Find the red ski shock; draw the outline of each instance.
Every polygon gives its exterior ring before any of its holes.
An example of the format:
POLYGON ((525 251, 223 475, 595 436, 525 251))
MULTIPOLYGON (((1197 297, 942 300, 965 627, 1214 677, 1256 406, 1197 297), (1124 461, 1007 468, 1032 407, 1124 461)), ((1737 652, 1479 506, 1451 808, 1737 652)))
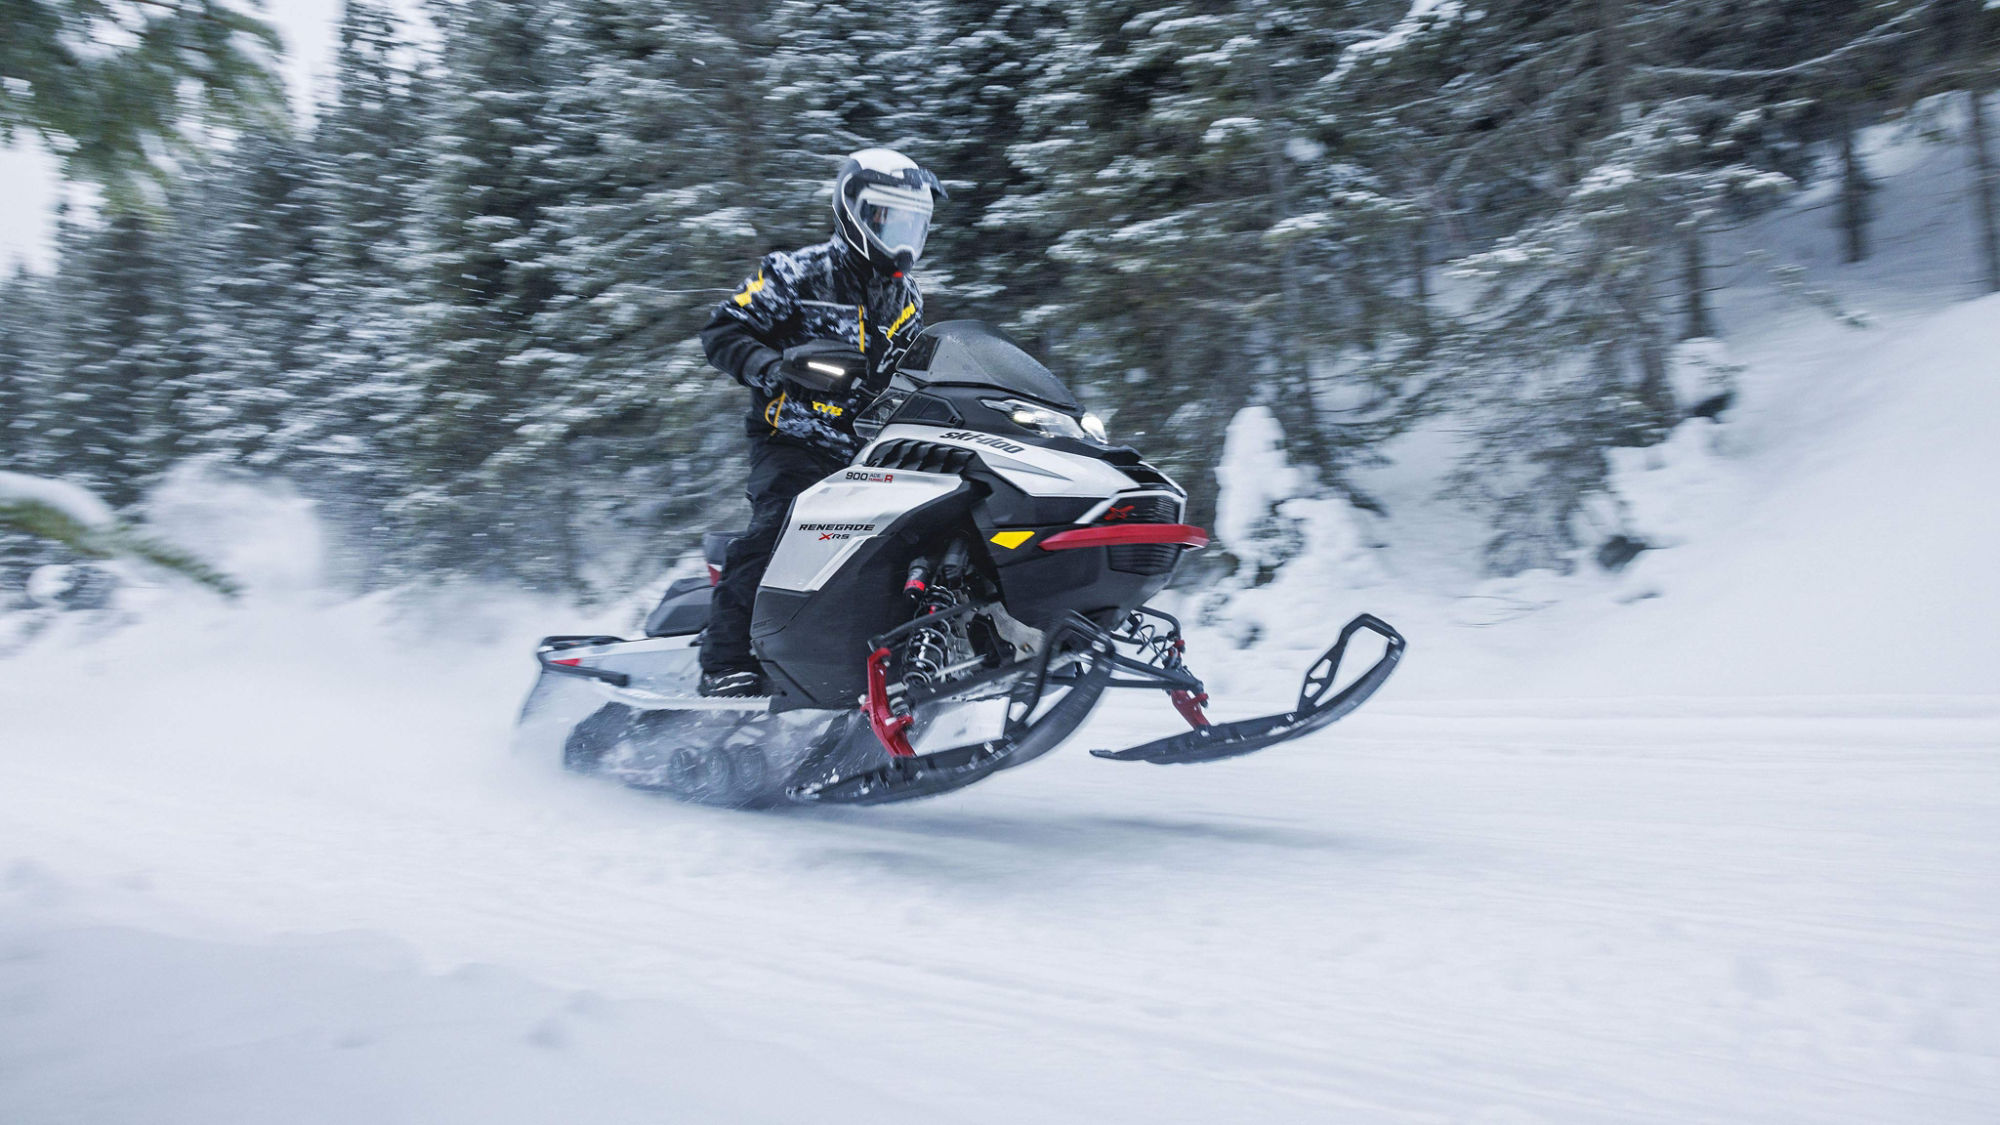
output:
POLYGON ((1175 708, 1191 727, 1197 729, 1210 726, 1211 722, 1205 713, 1204 708, 1210 697, 1204 692, 1199 694, 1185 690, 1174 690, 1169 692, 1170 700, 1175 708))
MULTIPOLYGON (((1205 691, 1197 692, 1182 689, 1169 692, 1170 701, 1191 728, 1198 729, 1210 726, 1211 722, 1204 711, 1209 698, 1205 691)), ((1170 647, 1172 667, 1185 670, 1183 659, 1187 647, 1185 639, 1175 635, 1170 647)))
POLYGON ((911 715, 897 715, 891 710, 887 689, 887 666, 891 656, 890 648, 882 647, 874 651, 867 664, 868 695, 865 707, 872 729, 886 750, 892 757, 903 758, 915 756, 907 737, 907 729, 914 721, 911 715))

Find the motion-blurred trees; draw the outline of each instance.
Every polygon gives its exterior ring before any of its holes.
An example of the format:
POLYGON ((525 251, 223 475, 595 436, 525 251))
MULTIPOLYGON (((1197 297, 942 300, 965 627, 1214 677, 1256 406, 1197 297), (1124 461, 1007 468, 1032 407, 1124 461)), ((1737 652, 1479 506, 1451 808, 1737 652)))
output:
MULTIPOLYGON (((0 280, 0 456, 9 468, 63 472, 127 504, 175 459, 195 454, 289 476, 337 518, 371 580, 441 572, 499 575, 585 593, 619 590, 660 564, 690 530, 729 519, 741 470, 740 391, 704 365, 693 333, 761 253, 829 237, 828 185, 842 153, 871 143, 903 147, 951 184, 921 270, 932 321, 970 315, 1002 323, 1050 357, 1115 431, 1175 471, 1209 519, 1225 428, 1243 405, 1267 405, 1317 486, 1370 506, 1363 472, 1397 434, 1447 412, 1464 456, 1453 487, 1493 530, 1486 561, 1495 570, 1571 565, 1584 547, 1577 514, 1605 497, 1607 450, 1657 441, 1685 414, 1667 379, 1681 340, 1718 331, 1708 300, 1712 248, 1787 185, 1822 178, 1844 185, 1836 237, 1865 252, 1869 179, 1851 137, 1929 97, 1993 89, 2000 11, 1982 0, 1597 0, 1589 4, 1375 0, 916 1, 893 12, 848 0, 485 0, 428 6, 436 37, 409 35, 386 0, 348 0, 328 100, 296 135, 277 111, 269 32, 223 0, 0 0, 0 136, 48 136, 73 172, 111 185, 111 207, 64 221, 55 271, 0 280)), ((1965 129, 1984 285, 2000 288, 2000 200, 1983 101, 1965 129)))

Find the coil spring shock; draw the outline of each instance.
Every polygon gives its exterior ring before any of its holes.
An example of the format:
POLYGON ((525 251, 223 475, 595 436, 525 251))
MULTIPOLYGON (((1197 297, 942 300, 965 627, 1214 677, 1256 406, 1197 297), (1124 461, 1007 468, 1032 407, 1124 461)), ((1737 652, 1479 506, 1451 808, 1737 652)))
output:
MULTIPOLYGON (((969 551, 963 540, 954 540, 947 548, 936 568, 936 578, 933 582, 930 560, 921 558, 912 562, 904 590, 917 598, 915 616, 921 618, 936 615, 957 605, 961 599, 961 582, 969 551)), ((954 648, 965 648, 967 643, 960 633, 962 624, 937 627, 923 627, 914 631, 909 640, 904 663, 906 683, 933 684, 939 682, 954 664, 954 648)))
POLYGON ((1146 661, 1166 669, 1175 669, 1182 666, 1185 643, 1178 635, 1177 630, 1166 630, 1157 625, 1146 615, 1134 613, 1127 618, 1125 629, 1129 637, 1140 649, 1146 661))
MULTIPOLYGON (((911 636, 906 655, 907 680, 912 683, 937 683, 952 662, 950 626, 918 628, 911 636)), ((957 598, 952 590, 938 585, 927 592, 919 611, 924 616, 935 615, 957 604, 957 598)))

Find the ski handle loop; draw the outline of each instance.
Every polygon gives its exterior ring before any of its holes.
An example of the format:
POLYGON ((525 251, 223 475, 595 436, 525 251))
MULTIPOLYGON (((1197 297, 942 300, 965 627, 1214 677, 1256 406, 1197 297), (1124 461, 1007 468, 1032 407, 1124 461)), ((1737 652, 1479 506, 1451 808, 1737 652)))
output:
POLYGON ((1407 641, 1397 630, 1372 614, 1362 613, 1351 620, 1342 628, 1335 642, 1305 675, 1301 688, 1296 712, 1301 714, 1336 707, 1357 696, 1365 699, 1381 686, 1399 662, 1407 641), (1364 629, 1382 636, 1387 646, 1384 653, 1371 668, 1342 690, 1330 702, 1326 698, 1336 680, 1347 646, 1354 635, 1364 629))

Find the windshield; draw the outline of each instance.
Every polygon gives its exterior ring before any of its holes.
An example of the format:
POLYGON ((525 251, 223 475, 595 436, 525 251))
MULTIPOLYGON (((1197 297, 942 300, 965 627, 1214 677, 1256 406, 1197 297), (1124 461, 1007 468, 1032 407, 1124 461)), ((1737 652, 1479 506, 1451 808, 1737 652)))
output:
POLYGON ((900 364, 900 372, 918 384, 954 384, 990 387, 1031 398, 1073 413, 1082 409, 1073 394, 1052 372, 993 327, 977 320, 947 321, 927 328, 914 342, 900 364))

